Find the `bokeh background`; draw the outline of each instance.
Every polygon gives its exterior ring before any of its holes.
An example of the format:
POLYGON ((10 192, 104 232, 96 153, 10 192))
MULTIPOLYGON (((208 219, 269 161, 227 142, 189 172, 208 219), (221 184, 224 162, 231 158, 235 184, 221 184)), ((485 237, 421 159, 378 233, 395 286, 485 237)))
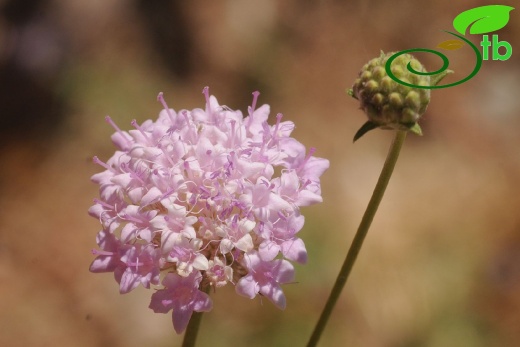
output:
MULTIPOLYGON (((214 310, 203 317, 198 346, 304 346, 325 302, 375 184, 392 136, 391 131, 372 131, 353 145, 352 136, 365 120, 356 102, 345 94, 364 63, 384 52, 420 47, 431 48, 451 37, 441 30, 452 30, 452 19, 464 10, 490 3, 486 1, 276 0, 177 1, 169 0, 0 0, 0 346, 179 346, 182 338, 173 332, 170 315, 155 314, 148 308, 150 291, 140 288, 121 296, 111 274, 91 274, 88 270, 99 224, 86 213, 98 191, 88 178, 102 169, 91 162, 94 154, 105 160, 115 151, 109 137, 113 131, 103 118, 108 113, 122 128, 129 129, 131 120, 155 119, 161 108, 155 97, 162 90, 170 107, 191 109, 205 105, 201 89, 207 84, 222 104, 245 111, 255 90, 261 91, 260 103, 270 103, 272 112, 296 123, 295 137, 309 147, 317 147, 316 155, 330 159, 332 165, 322 178, 324 204, 303 209, 307 222, 301 234, 309 249, 309 264, 297 267, 297 283, 284 286, 289 305, 283 313, 266 300, 239 298, 230 285, 213 294, 214 310)), ((514 47, 512 57, 506 61, 485 61, 478 75, 464 84, 432 92, 432 101, 422 121, 423 137, 409 136, 386 195, 354 269, 324 335, 320 346, 458 347, 517 346, 520 340, 520 63, 520 11, 516 9, 506 27, 495 33, 514 47)), ((448 53, 454 73, 445 83, 467 76, 474 66, 472 51, 467 47, 448 53)), ((417 55, 430 71, 441 65, 435 56, 417 55)), ((503 0, 501 4, 515 6, 517 1, 503 0)), ((470 38, 478 45, 479 37, 470 38)))

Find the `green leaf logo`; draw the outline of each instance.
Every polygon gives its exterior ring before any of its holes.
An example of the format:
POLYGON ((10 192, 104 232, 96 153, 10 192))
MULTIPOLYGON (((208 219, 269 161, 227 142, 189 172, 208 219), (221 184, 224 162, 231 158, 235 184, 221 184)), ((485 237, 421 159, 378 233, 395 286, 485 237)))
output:
POLYGON ((488 5, 484 6, 478 7, 462 12, 454 19, 453 24, 454 28, 464 36, 467 28, 470 27, 469 34, 483 34, 495 31, 505 27, 509 20, 509 12, 515 8, 503 5, 488 5))

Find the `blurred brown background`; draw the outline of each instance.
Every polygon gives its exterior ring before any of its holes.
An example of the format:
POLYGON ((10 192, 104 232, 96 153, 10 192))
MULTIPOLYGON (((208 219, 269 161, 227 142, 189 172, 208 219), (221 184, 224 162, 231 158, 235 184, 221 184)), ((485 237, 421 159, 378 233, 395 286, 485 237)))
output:
MULTIPOLYGON (((214 310, 204 316, 198 346, 303 346, 308 339, 349 246, 381 168, 392 134, 386 131, 373 131, 353 145, 350 139, 365 119, 354 100, 345 95, 363 64, 383 51, 395 51, 418 47, 432 48, 451 37, 441 30, 453 30, 452 19, 464 10, 490 3, 485 1, 426 1, 394 0, 319 1, 229 0, 225 1, 117 0, 98 1, 0 0, 0 346, 178 346, 182 338, 174 334, 170 315, 155 314, 147 308, 151 292, 141 288, 121 297, 111 274, 95 275, 88 271, 99 223, 86 213, 98 191, 88 178, 102 169, 90 161, 94 154, 105 160, 115 151, 109 137, 113 129, 102 119, 107 113, 126 130, 131 120, 155 119, 162 106, 155 99, 162 90, 170 107, 191 109, 205 105, 201 90, 207 84, 222 104, 244 111, 251 101, 251 92, 261 90, 260 103, 270 103, 273 115, 280 111, 297 125, 294 136, 308 147, 317 146, 317 156, 329 158, 332 165, 322 178, 324 203, 304 210, 307 222, 301 234, 309 250, 309 264, 297 267, 297 283, 284 286, 289 305, 283 313, 266 300, 238 298, 230 285, 213 294, 214 310)), ((424 137, 409 136, 386 195, 350 279, 323 338, 321 346, 459 347, 517 346, 520 340, 520 63, 520 9, 516 9, 506 27, 495 33, 512 45, 514 54, 508 61, 485 61, 477 77, 456 87, 433 91, 431 104, 422 122, 424 137)), ((471 50, 467 47, 447 54, 456 73, 446 83, 467 75, 475 65, 471 50)), ((435 56, 417 55, 431 71, 440 64, 435 56)), ((505 0, 500 3, 515 6, 517 1, 505 0)), ((471 36, 477 46, 479 37, 471 36)))

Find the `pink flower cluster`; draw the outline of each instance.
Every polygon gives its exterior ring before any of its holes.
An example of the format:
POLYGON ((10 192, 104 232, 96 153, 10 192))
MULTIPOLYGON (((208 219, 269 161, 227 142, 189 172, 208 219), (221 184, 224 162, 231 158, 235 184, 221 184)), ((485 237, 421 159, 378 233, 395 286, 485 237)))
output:
POLYGON ((207 291, 232 283, 238 294, 252 299, 258 294, 266 297, 281 309, 285 308, 286 300, 280 285, 294 281, 294 268, 290 261, 304 264, 308 258, 305 245, 297 235, 305 223, 298 207, 321 202, 320 176, 329 166, 328 160, 312 156, 314 148, 307 153, 303 145, 290 136, 295 124, 283 120, 279 113, 273 126, 268 124, 269 105, 255 108, 259 92, 253 93, 253 102, 245 119, 241 112, 219 105, 206 86, 203 91, 206 98, 206 109, 183 110, 176 112, 168 107, 160 92, 158 99, 164 107, 156 121, 147 120, 140 125, 133 121, 133 131, 121 131, 109 117, 105 118, 115 129, 112 139, 118 150, 106 163, 95 157, 94 161, 106 170, 91 177, 100 187, 100 197, 89 210, 90 215, 100 220, 102 229, 97 236, 98 250, 92 250, 96 257, 89 270, 93 272, 113 272, 121 293, 127 293, 141 285, 146 288, 163 284, 151 297, 150 309, 164 314, 173 309, 173 326, 177 333, 184 331, 193 312, 210 311, 213 305, 207 291))

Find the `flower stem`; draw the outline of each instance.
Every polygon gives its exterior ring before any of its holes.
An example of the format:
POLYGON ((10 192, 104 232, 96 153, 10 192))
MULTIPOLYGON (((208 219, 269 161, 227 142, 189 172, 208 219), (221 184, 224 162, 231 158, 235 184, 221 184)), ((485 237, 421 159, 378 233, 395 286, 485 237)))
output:
MULTIPOLYGON (((187 326, 182 345, 182 347, 194 347, 195 345, 202 316, 204 312, 193 312, 193 313, 187 326)), ((210 287, 208 284, 202 291, 209 294, 210 287)))
POLYGON ((393 171, 402 146, 406 137, 407 131, 398 130, 392 143, 382 170, 369 203, 361 221, 341 269, 317 324, 309 341, 306 347, 312 347, 316 346, 326 325, 328 320, 348 278, 364 240, 379 206, 393 171))
POLYGON ((182 345, 182 347, 191 347, 195 346, 198 331, 203 313, 204 312, 194 312, 188 324, 184 337, 182 345))

